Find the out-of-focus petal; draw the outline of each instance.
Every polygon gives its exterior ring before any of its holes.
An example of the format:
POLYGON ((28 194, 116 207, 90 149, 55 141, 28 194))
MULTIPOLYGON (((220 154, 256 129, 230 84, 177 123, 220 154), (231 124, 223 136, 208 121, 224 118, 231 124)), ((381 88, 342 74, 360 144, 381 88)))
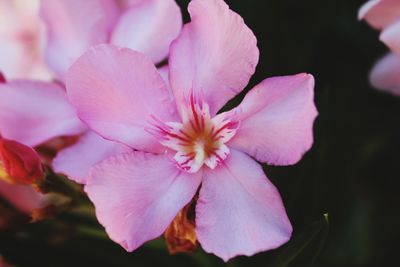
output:
POLYGON ((133 6, 133 5, 137 5, 142 3, 146 1, 149 1, 147 0, 116 0, 117 4, 119 5, 122 10, 128 9, 129 8, 133 6))
POLYGON ((189 11, 191 15, 191 22, 185 25, 180 36, 172 43, 169 62, 171 86, 180 105, 182 99, 187 99, 193 90, 209 104, 211 110, 211 114, 215 114, 226 102, 242 90, 247 84, 255 69, 258 62, 259 52, 256 44, 257 40, 252 32, 245 24, 240 16, 234 12, 221 0, 193 0, 189 5, 189 11))
POLYGON ((367 21, 371 26, 378 29, 382 29, 400 18, 400 2, 397 0, 371 0, 366 3, 360 8, 358 16, 360 20, 363 19, 367 21))
POLYGON ((74 135, 82 132, 85 128, 76 115, 76 113, 72 106, 68 103, 65 91, 60 85, 53 83, 21 80, 0 84, 0 133, 6 138, 14 140, 33 147, 42 143, 52 138, 65 135, 74 135))
POLYGON ((127 47, 146 54, 156 63, 161 61, 167 56, 170 44, 179 34, 182 26, 182 20, 181 13, 179 8, 174 0, 146 0, 132 6, 122 14, 116 26, 113 31, 111 39, 111 43, 123 47, 127 47))
POLYGON ((85 189, 95 206, 98 220, 105 228, 111 239, 120 244, 128 251, 134 250, 145 242, 156 238, 162 234, 177 214, 194 196, 201 181, 201 173, 191 174, 180 171, 170 159, 164 155, 157 155, 140 152, 132 152, 107 159, 94 167, 85 189))
POLYGON ((47 43, 45 51, 46 60, 49 65, 60 78, 64 79, 66 71, 73 61, 86 51, 92 45, 108 42, 111 31, 115 23, 119 10, 116 1, 104 0, 41 0, 40 14, 47 27, 47 43))
POLYGON ((250 256, 259 252, 276 248, 288 241, 291 235, 292 229, 290 222, 287 216, 279 193, 272 183, 268 180, 259 164, 243 153, 233 150, 225 162, 214 170, 205 169, 204 176, 199 198, 196 208, 196 230, 198 239, 204 250, 217 255, 226 261, 235 256, 242 255, 250 256))
POLYGON ((44 65, 42 58, 43 26, 37 15, 39 7, 39 0, 33 0, 28 1, 20 0, 0 0, 0 71, 4 72, 8 78, 12 79, 21 78, 25 78, 50 79, 50 73, 44 65))
POLYGON ((370 80, 372 85, 377 88, 400 96, 400 55, 395 54, 393 53, 389 53, 377 62, 372 70, 370 74, 370 80))
POLYGON ((111 156, 130 151, 130 148, 122 144, 106 140, 92 131, 90 131, 83 135, 77 143, 67 148, 60 151, 57 155, 52 164, 55 171, 66 175, 71 179, 80 184, 86 184, 86 181, 89 175, 90 168, 97 163, 111 156))
POLYGON ((67 91, 72 104, 77 108, 78 114, 92 129, 107 139, 121 142, 139 150, 158 152, 164 149, 153 136, 145 131, 145 127, 149 126, 150 116, 154 116, 164 121, 175 121, 177 116, 173 98, 163 80, 152 62, 145 55, 127 48, 120 48, 110 45, 100 45, 90 49, 71 66, 67 78, 67 91))
POLYGON ((400 54, 400 17, 399 15, 399 19, 394 23, 387 27, 381 32, 380 39, 383 42, 394 52, 400 54))
POLYGON ((15 184, 10 184, 0 180, 0 197, 4 197, 11 204, 23 212, 30 214, 34 210, 43 207, 45 203, 45 196, 40 194, 31 187, 31 186, 15 184))
POLYGON ((235 136, 227 145, 241 151, 245 152, 260 161, 275 165, 287 165, 297 163, 305 152, 312 146, 313 140, 313 122, 317 115, 317 111, 315 106, 313 97, 314 93, 314 80, 311 74, 299 74, 298 75, 277 77, 266 79, 250 91, 246 96, 243 101, 234 111, 238 113, 239 118, 242 122, 235 136))

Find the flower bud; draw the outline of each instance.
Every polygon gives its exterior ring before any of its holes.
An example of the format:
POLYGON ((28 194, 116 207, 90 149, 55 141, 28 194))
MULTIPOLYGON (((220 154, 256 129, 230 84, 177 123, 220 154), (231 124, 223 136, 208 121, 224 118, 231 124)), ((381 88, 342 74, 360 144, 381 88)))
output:
POLYGON ((0 178, 8 182, 13 183, 26 184, 36 186, 40 184, 44 179, 44 174, 42 165, 39 157, 37 153, 31 148, 15 141, 6 139, 0 137, 0 178))
POLYGON ((167 247, 170 253, 173 254, 187 252, 193 252, 197 249, 198 245, 197 239, 195 231, 194 206, 195 201, 193 201, 187 205, 180 211, 167 229, 164 234, 166 241, 167 247))

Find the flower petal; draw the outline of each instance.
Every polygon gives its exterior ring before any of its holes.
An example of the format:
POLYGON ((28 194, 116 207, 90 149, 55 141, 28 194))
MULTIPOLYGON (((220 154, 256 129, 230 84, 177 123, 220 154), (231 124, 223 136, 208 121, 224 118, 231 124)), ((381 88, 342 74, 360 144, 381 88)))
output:
POLYGON ((123 47, 127 47, 146 54, 156 63, 166 58, 169 50, 170 43, 179 35, 182 25, 182 20, 181 13, 179 8, 174 0, 147 0, 131 6, 121 17, 113 31, 111 39, 111 43, 123 47))
POLYGON ((297 163, 305 152, 310 148, 313 142, 313 123, 317 113, 313 100, 314 82, 312 75, 306 74, 297 74, 299 75, 277 77, 266 79, 250 91, 246 96, 243 101, 233 112, 237 112, 241 124, 236 134, 228 145, 238 150, 245 152, 260 161, 275 165, 288 165, 297 163))
POLYGON ((400 18, 400 4, 398 0, 371 0, 366 3, 360 8, 358 16, 360 20, 363 19, 367 21, 373 28, 381 29, 387 26, 392 23, 396 20, 400 18))
POLYGON ((370 74, 370 80, 372 85, 377 88, 400 96, 400 56, 393 53, 389 53, 377 62, 372 70, 370 74))
POLYGON ((180 171, 169 158, 164 155, 157 155, 140 152, 132 152, 107 159, 93 168, 85 189, 96 208, 97 218, 105 228, 111 239, 120 244, 128 251, 133 251, 145 242, 156 238, 162 234, 176 215, 194 196, 201 181, 200 173, 193 175, 180 171))
POLYGON ((400 53, 400 17, 399 15, 399 19, 394 23, 387 27, 381 32, 380 39, 383 42, 394 52, 396 53, 400 53))
POLYGON ((77 143, 67 148, 60 151, 57 155, 52 164, 55 171, 67 175, 72 180, 81 184, 85 184, 92 166, 109 157, 130 151, 130 148, 122 144, 106 140, 92 131, 88 131, 85 135, 81 137, 77 143))
POLYGON ((40 14, 48 29, 47 36, 47 46, 45 50, 46 59, 48 63, 59 77, 63 79, 68 68, 76 58, 77 58, 87 49, 93 45, 107 42, 111 31, 119 11, 115 1, 103 0, 56 0, 42 0, 40 10, 40 14))
POLYGON ((161 76, 169 89, 170 91, 171 89, 170 90, 169 79, 169 66, 167 65, 165 65, 163 66, 159 68, 158 67, 158 71, 161 76))
POLYGON ((208 169, 204 171, 204 176, 199 198, 196 208, 196 231, 198 239, 204 250, 215 254, 226 261, 233 257, 240 255, 250 256, 256 253, 276 248, 288 241, 291 235, 292 228, 287 216, 278 191, 265 175, 260 165, 243 153, 233 150, 225 162, 214 170, 208 169))
POLYGON ((10 184, 0 180, 0 197, 4 197, 8 202, 23 212, 30 214, 34 210, 43 207, 45 203, 45 196, 40 194, 31 187, 31 186, 15 184, 10 184))
POLYGON ((6 83, 0 84, 0 133, 6 138, 14 140, 33 147, 42 143, 54 137, 65 135, 72 135, 80 133, 86 128, 79 120, 73 107, 68 103, 65 91, 60 85, 53 83, 20 80, 6 83))
POLYGON ((95 131, 107 139, 122 142, 136 149, 154 152, 159 152, 164 150, 157 140, 151 135, 145 131, 151 114, 164 121, 175 121, 177 115, 172 96, 152 62, 144 55, 127 48, 120 48, 110 45, 100 45, 90 49, 71 66, 67 76, 67 92, 72 104, 76 107, 79 117, 95 131))
POLYGON ((242 90, 247 84, 254 71, 258 61, 259 52, 256 44, 257 40, 252 32, 245 24, 240 16, 234 12, 221 0, 194 0, 188 5, 192 21, 185 25, 181 35, 171 44, 170 59, 170 73, 171 85, 178 101, 184 101, 194 89, 209 105, 213 116, 226 102, 242 90))
POLYGON ((37 14, 39 7, 39 0, 29 0, 31 1, 18 0, 8 1, 0 0, 0 70, 4 72, 8 78, 14 79, 19 78, 33 78, 49 80, 51 76, 42 59, 41 43, 43 42, 43 34, 44 28, 37 14))

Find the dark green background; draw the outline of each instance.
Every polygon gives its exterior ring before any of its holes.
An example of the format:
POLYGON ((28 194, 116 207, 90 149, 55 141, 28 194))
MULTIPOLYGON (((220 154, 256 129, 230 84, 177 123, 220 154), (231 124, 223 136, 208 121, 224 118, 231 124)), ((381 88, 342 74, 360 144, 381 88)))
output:
MULTIPOLYGON (((368 83, 368 73, 373 64, 387 49, 378 41, 378 33, 357 19, 357 11, 364 1, 346 0, 233 0, 228 2, 232 9, 239 13, 258 38, 258 45, 261 53, 259 65, 248 89, 266 77, 304 72, 312 73, 316 79, 316 102, 320 114, 315 124, 315 143, 312 149, 298 165, 290 167, 265 167, 267 175, 279 188, 294 228, 293 240, 276 251, 263 253, 250 258, 240 257, 228 262, 229 266, 337 266, 395 266, 398 259, 400 232, 399 200, 400 158, 400 98, 372 89, 368 83), (329 230, 323 219, 323 213, 329 213, 329 230)), ((8 233, 0 238, 0 249, 7 258, 24 266, 224 266, 223 262, 214 256, 202 254, 170 256, 158 243, 140 249, 130 255, 117 245, 106 239, 72 230, 67 226, 61 229, 66 237, 64 242, 49 242, 49 232, 61 230, 53 229, 51 221, 27 226, 26 232, 8 233), (34 237, 28 237, 33 231, 34 237)), ((188 1, 178 1, 188 18, 186 8, 188 1)), ((76 220, 63 215, 58 220, 76 220)), ((94 224, 89 218, 82 223, 94 224)))

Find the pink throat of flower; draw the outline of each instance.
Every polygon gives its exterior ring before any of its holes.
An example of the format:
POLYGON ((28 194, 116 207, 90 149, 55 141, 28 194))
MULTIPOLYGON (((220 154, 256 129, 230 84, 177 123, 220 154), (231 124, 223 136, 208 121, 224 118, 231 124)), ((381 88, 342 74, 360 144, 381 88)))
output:
POLYGON ((227 113, 219 114, 212 118, 211 117, 208 104, 202 101, 196 100, 192 94, 190 98, 182 109, 182 123, 174 122, 167 122, 165 123, 153 116, 152 128, 147 130, 159 140, 162 145, 176 151, 174 158, 180 168, 188 172, 193 173, 197 172, 204 164, 210 168, 213 169, 227 158, 230 151, 226 144, 236 133, 240 123, 227 113))

